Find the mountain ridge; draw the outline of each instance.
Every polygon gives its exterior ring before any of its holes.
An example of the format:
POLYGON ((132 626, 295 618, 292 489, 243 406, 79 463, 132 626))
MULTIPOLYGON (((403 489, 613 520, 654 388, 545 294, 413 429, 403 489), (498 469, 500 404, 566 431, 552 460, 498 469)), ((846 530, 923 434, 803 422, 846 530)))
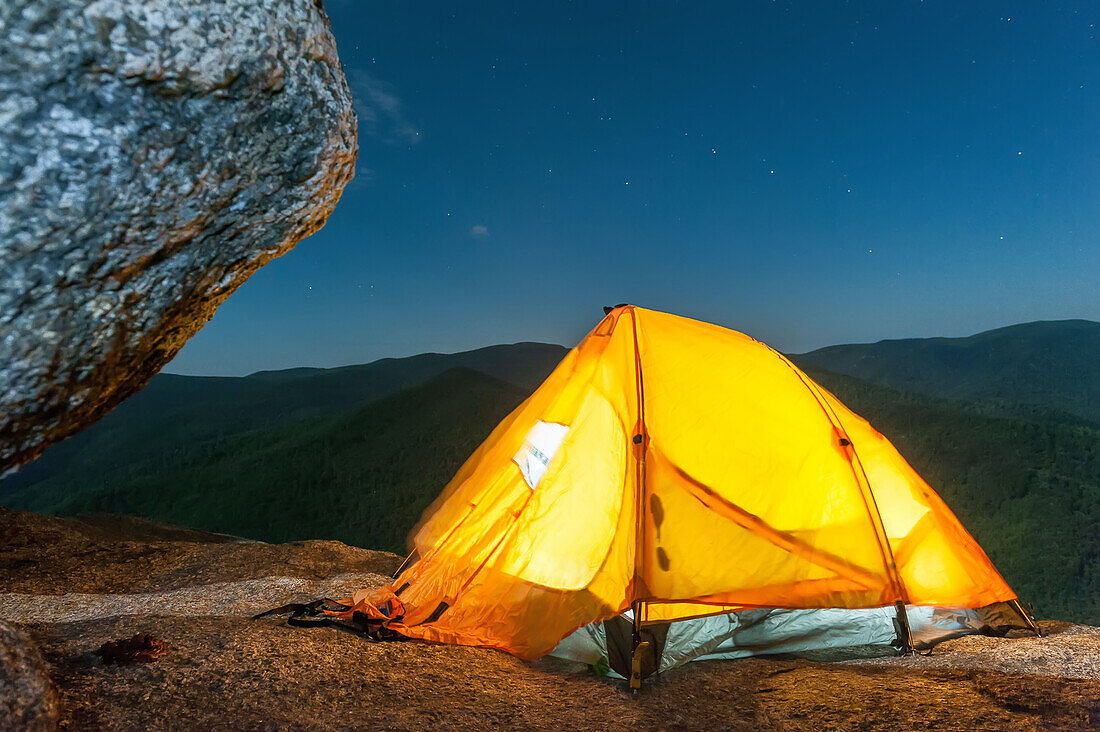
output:
POLYGON ((901 391, 910 391, 931 396, 978 403, 990 410, 1008 414, 1062 421, 1072 418, 1100 426, 1100 322, 1079 319, 1015 324, 959 338, 888 339, 872 343, 835 345, 793 356, 799 363, 811 363, 823 369, 901 391))
POLYGON ((801 353, 791 354, 797 356, 839 348, 876 345, 885 343, 921 341, 962 341, 1019 329, 1028 329, 1035 327, 1057 326, 1062 324, 1071 325, 1081 324, 1090 328, 1094 326, 1100 328, 1100 321, 1095 321, 1083 318, 1070 318, 1066 319, 1036 320, 1000 326, 980 331, 964 336, 919 336, 900 338, 886 338, 873 341, 862 341, 829 345, 801 353))
POLYGON ((507 349, 521 349, 532 348, 567 351, 566 347, 556 344, 537 341, 519 341, 511 343, 503 343, 455 352, 429 351, 407 356, 384 357, 361 363, 356 363, 330 367, 312 367, 304 366, 281 369, 263 369, 238 377, 229 377, 217 376, 207 377, 165 372, 165 375, 184 376, 191 378, 238 378, 242 379, 265 378, 286 375, 316 375, 324 373, 347 372, 377 365, 426 358, 450 358, 468 356, 474 356, 507 349))

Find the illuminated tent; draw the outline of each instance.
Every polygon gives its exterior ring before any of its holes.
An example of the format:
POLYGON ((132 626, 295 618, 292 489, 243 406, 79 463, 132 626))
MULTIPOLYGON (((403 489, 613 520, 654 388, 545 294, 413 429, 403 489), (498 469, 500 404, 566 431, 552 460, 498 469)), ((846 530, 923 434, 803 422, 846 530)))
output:
POLYGON ((390 587, 359 591, 335 617, 375 618, 405 637, 502 649, 528 660, 550 654, 591 662, 603 658, 635 684, 647 674, 691 660, 864 644, 926 645, 951 635, 1034 624, 982 550, 943 502, 882 435, 772 348, 739 332, 634 306, 618 306, 574 348, 535 393, 502 422, 463 466, 413 531, 413 553, 390 587))

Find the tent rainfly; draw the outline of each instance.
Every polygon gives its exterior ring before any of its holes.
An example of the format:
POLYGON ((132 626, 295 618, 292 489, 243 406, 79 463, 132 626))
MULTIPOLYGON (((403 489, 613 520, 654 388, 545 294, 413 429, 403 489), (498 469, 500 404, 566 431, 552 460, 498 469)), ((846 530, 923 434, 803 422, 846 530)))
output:
POLYGON ((530 660, 549 654, 592 663, 603 659, 636 688, 644 677, 692 660, 863 645, 893 645, 907 652, 959 634, 1037 627, 983 551, 944 503, 881 434, 774 349, 739 332, 664 313, 624 305, 605 309, 607 315, 565 358, 534 394, 505 419, 462 467, 412 532, 413 552, 390 586, 357 592, 328 616, 371 623, 412 639, 497 648, 530 660))

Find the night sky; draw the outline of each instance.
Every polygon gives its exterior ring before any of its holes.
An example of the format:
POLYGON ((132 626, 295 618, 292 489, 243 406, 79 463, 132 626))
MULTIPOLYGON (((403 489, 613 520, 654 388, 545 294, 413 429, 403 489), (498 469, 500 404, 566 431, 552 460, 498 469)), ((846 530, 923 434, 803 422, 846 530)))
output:
POLYGON ((525 339, 573 345, 602 315, 601 306, 627 302, 723 324, 793 353, 836 343, 919 336, 960 335, 1029 320, 1100 317, 1100 57, 1096 37, 1100 4, 1048 2, 860 2, 582 3, 441 3, 326 0, 361 119, 359 172, 324 229, 249 279, 166 370, 179 373, 236 375, 267 368, 340 365, 427 351, 453 351, 525 339))

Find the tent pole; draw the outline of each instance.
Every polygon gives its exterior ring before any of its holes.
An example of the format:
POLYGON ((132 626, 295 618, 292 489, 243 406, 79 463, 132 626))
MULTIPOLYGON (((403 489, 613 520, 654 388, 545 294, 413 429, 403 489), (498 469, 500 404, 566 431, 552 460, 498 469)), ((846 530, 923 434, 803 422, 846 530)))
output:
POLYGON ((898 629, 898 641, 901 647, 901 651, 902 655, 915 655, 916 652, 914 647, 910 628, 906 611, 906 605, 904 601, 898 600, 895 604, 898 629))
POLYGON ((1013 599, 1010 603, 1016 611, 1021 617, 1029 628, 1036 633, 1037 637, 1043 637, 1041 630, 1038 625, 1024 609, 1018 599, 1013 599))
POLYGON ((898 598, 896 605, 899 609, 899 619, 905 636, 902 641, 908 641, 908 650, 912 651, 911 635, 904 607, 909 598, 903 581, 899 572, 887 532, 865 468, 839 416, 821 392, 821 388, 792 363, 788 358, 769 346, 764 346, 791 369, 815 399, 836 433, 839 445, 843 450, 852 472, 853 477, 862 495, 870 519, 874 527, 885 569, 898 598))
POLYGON ((418 553, 417 549, 414 548, 397 569, 392 576, 395 579, 399 577, 408 567, 414 558, 418 553))
POLYGON ((650 641, 642 641, 641 632, 642 613, 644 605, 643 601, 637 600, 632 603, 633 619, 631 659, 629 686, 633 693, 637 693, 640 689, 644 671, 643 664, 644 656, 650 649, 650 641))
MULTIPOLYGON (((637 316, 634 306, 619 306, 628 308, 631 316, 635 366, 637 407, 638 411, 637 430, 632 439, 636 464, 636 517, 634 559, 634 573, 632 583, 635 598, 640 592, 640 581, 643 577, 641 559, 644 554, 645 495, 647 486, 646 467, 646 451, 648 447, 648 433, 645 417, 645 395, 639 343, 638 339, 637 316)), ((641 655, 648 647, 649 643, 643 643, 641 636, 642 613, 644 604, 642 600, 634 599, 631 604, 633 616, 630 687, 635 693, 641 688, 641 655)))

